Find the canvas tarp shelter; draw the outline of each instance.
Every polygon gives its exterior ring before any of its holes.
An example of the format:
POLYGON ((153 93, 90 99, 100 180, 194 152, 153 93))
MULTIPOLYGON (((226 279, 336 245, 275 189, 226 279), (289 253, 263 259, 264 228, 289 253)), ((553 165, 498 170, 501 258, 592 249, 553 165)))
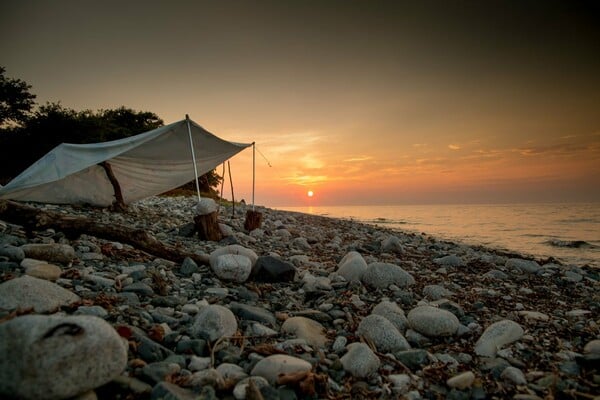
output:
POLYGON ((107 142, 88 144, 60 144, 0 189, 0 199, 6 199, 61 204, 87 204, 99 206, 109 206, 115 202, 115 191, 105 168, 99 164, 106 162, 110 167, 122 191, 123 200, 125 204, 170 190, 193 180, 195 176, 190 135, 192 139, 198 176, 206 173, 252 144, 236 143, 223 140, 210 133, 189 119, 185 119, 135 136, 107 142))

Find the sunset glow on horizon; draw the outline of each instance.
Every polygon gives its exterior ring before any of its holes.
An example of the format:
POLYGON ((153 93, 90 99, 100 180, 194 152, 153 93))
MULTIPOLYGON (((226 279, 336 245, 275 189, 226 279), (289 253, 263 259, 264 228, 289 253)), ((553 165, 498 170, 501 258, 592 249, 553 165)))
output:
MULTIPOLYGON (((256 203, 268 206, 427 203, 470 203, 600 201, 600 33, 598 9, 584 2, 395 2, 233 2, 165 3, 20 2, 10 0, 0 5, 0 48, 8 75, 30 83, 40 105, 49 100, 78 110, 126 107, 157 113, 167 124, 184 118, 185 114, 218 137, 237 142, 256 142, 256 203)), ((245 150, 231 160, 236 198, 252 198, 252 150, 245 150)))

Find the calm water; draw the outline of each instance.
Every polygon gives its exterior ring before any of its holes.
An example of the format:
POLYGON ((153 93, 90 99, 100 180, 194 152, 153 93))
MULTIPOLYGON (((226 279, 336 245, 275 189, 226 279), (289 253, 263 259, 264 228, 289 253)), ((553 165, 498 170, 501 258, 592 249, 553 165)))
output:
POLYGON ((469 244, 483 245, 497 249, 513 251, 541 258, 553 257, 565 263, 594 266, 600 268, 600 202, 591 204, 518 204, 486 205, 410 205, 388 206, 347 206, 279 207, 280 209, 341 218, 349 218, 373 224, 419 233, 423 232, 439 238, 469 244))

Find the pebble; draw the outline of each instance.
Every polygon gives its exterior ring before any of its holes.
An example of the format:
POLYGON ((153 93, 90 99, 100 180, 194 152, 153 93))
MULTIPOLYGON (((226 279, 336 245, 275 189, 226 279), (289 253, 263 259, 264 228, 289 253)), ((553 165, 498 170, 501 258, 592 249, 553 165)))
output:
POLYGON ((505 267, 511 269, 515 269, 527 273, 536 273, 540 269, 540 265, 535 261, 516 258, 511 258, 506 261, 505 267))
POLYGON ((0 284, 0 309, 9 310, 13 310, 17 309, 26 310, 31 308, 38 313, 48 313, 53 312, 63 306, 67 306, 76 302, 80 301, 79 296, 49 281, 25 275, 24 276, 7 281, 0 284))
MULTIPOLYGON (((55 281, 60 278, 62 271, 60 267, 53 264, 42 262, 40 262, 33 265, 26 266, 25 273, 28 275, 36 278, 43 279, 50 281, 55 281)), ((21 265, 22 267, 24 262, 29 259, 24 259, 21 265)))
POLYGON ((368 337, 373 343, 379 352, 391 352, 409 349, 410 345, 404 337, 389 320, 380 315, 372 314, 362 319, 355 334, 368 337))
POLYGON ((263 388, 269 387, 269 383, 264 377, 260 376, 251 376, 244 379, 237 383, 233 390, 233 395, 236 400, 246 400, 247 389, 251 381, 258 390, 260 390, 263 388))
POLYGON ((428 285, 423 288, 422 294, 427 298, 434 301, 449 297, 453 295, 453 293, 445 288, 439 285, 428 285))
POLYGON ((25 257, 25 253, 22 248, 8 244, 0 244, 0 256, 6 257, 10 260, 17 262, 21 262, 25 257))
POLYGON ((337 274, 343 276, 347 281, 352 282, 360 282, 363 275, 367 268, 367 264, 361 254, 355 251, 350 251, 342 258, 338 264, 337 274))
POLYGON ((191 334, 196 337, 208 340, 212 342, 217 340, 223 337, 232 336, 236 333, 238 326, 235 316, 232 311, 225 307, 220 305, 213 304, 202 308, 195 318, 191 330, 191 334))
POLYGON ((310 371, 312 369, 312 365, 308 362, 302 359, 288 355, 276 354, 267 357, 259 361, 254 367, 251 372, 251 375, 260 376, 264 377, 270 384, 276 384, 280 374, 292 374, 298 372, 310 371))
POLYGON ((366 344, 362 343, 352 343, 346 347, 348 352, 340 358, 342 364, 345 371, 356 377, 364 378, 372 374, 378 370, 381 364, 380 360, 366 344))
POLYGON ((0 394, 31 399, 50 399, 71 397, 85 392, 107 383, 120 374, 125 369, 127 362, 127 346, 111 325, 99 318, 91 316, 25 315, 0 324, 0 394))
POLYGON ((372 313, 376 315, 380 315, 389 320, 396 328, 400 333, 404 334, 408 325, 408 321, 403 310, 394 302, 387 300, 383 300, 373 308, 372 313))
POLYGON ((304 339, 309 345, 317 347, 324 347, 327 345, 328 341, 326 336, 324 327, 318 322, 308 318, 299 316, 297 317, 291 317, 284 322, 281 327, 281 332, 293 335, 300 339, 304 339))
POLYGON ((36 244, 35 243, 22 245, 21 247, 26 257, 41 260, 52 262, 56 262, 64 264, 69 264, 74 260, 76 256, 74 248, 70 245, 53 243, 49 244, 36 244))
POLYGON ((224 254, 216 257, 211 257, 211 266, 214 273, 221 279, 241 283, 247 280, 252 270, 252 261, 244 255, 232 254, 224 254))
POLYGON ((469 371, 461 373, 450 378, 445 382, 449 387, 454 388, 461 390, 467 389, 467 388, 471 387, 474 382, 475 378, 474 372, 469 371))
POLYGON ((526 385, 527 381, 523 372, 519 369, 515 367, 510 366, 505 368, 502 372, 500 376, 503 380, 508 381, 515 385, 526 385))
POLYGON ((494 323, 487 327, 481 336, 475 344, 475 354, 486 357, 493 357, 500 348, 505 345, 516 341, 523 337, 524 331, 522 327, 516 322, 509 320, 503 320, 494 323))
POLYGON ((361 279, 364 284, 371 287, 383 289, 387 288, 391 285, 395 285, 402 288, 412 285, 415 283, 414 277, 399 266, 393 264, 378 262, 368 264, 367 268, 363 274, 361 279))
POLYGON ((381 249, 383 252, 400 254, 404 252, 404 248, 400 240, 397 236, 392 235, 382 240, 381 245, 381 249))
POLYGON ((449 267, 460 267, 465 265, 465 264, 462 258, 456 255, 452 254, 453 255, 448 255, 443 257, 437 258, 433 260, 436 264, 449 267))
POLYGON ((424 305, 414 308, 408 314, 407 319, 410 327, 414 330, 426 336, 433 337, 451 336, 457 332, 460 324, 458 318, 450 312, 439 308, 424 305))

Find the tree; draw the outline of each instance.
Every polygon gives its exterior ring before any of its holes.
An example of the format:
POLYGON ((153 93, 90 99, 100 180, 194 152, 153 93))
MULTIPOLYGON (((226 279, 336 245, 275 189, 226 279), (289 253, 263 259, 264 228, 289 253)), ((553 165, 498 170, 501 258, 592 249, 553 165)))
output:
POLYGON ((20 126, 25 122, 35 103, 36 95, 29 92, 32 86, 19 79, 9 78, 5 76, 5 68, 0 66, 0 127, 11 125, 20 126))

